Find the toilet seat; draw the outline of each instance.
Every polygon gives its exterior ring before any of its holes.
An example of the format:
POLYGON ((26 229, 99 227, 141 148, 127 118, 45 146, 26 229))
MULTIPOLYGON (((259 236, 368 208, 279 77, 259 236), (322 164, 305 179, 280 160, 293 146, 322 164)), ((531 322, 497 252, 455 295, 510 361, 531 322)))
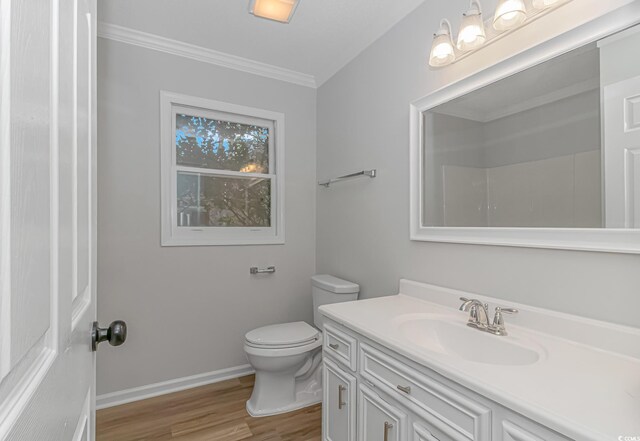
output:
POLYGON ((255 329, 249 332, 245 336, 245 343, 247 346, 261 349, 284 349, 301 347, 313 344, 319 340, 320 334, 318 330, 305 322, 293 322, 289 323, 271 325, 255 329))
POLYGON ((314 351, 322 346, 323 341, 322 334, 318 334, 318 338, 308 343, 301 345, 289 347, 274 347, 254 346, 245 341, 244 348, 245 353, 249 355, 258 356, 268 358, 274 358, 294 356, 314 351))

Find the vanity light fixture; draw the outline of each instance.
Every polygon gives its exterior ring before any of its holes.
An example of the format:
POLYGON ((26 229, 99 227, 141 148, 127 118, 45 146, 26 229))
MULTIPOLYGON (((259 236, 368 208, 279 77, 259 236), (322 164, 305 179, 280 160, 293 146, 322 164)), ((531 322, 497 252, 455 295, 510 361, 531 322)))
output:
POLYGON ((552 7, 556 5, 561 0, 533 0, 533 7, 537 9, 544 9, 552 7))
POLYGON ((434 40, 433 40, 429 63, 433 67, 440 67, 448 65, 454 62, 456 57, 452 36, 452 29, 451 24, 446 18, 440 21, 440 28, 434 35, 434 40))
POLYGON ((527 11, 523 0, 499 0, 495 13, 493 26, 496 30, 505 31, 519 26, 527 19, 527 11))
POLYGON ((267 19, 283 23, 289 23, 297 7, 299 0, 251 0, 250 5, 250 13, 256 16, 267 19))
POLYGON ((482 14, 481 6, 478 0, 471 0, 470 8, 463 16, 461 25, 457 41, 457 48, 461 51, 466 52, 477 48, 483 45, 486 40, 486 36, 482 14))
POLYGON ((440 23, 439 31, 435 33, 429 57, 429 65, 434 68, 445 67, 464 58, 478 50, 506 36, 519 27, 533 22, 560 7, 574 0, 498 0, 494 17, 484 20, 480 0, 471 0, 469 9, 463 15, 459 33, 455 39, 453 34, 451 23, 444 18, 440 23))

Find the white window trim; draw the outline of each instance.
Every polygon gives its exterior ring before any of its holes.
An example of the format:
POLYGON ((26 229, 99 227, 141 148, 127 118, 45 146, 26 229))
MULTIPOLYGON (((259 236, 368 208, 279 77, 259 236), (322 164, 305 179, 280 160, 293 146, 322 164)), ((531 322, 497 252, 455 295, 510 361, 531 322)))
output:
MULTIPOLYGON (((160 91, 161 122, 160 126, 161 150, 161 246, 265 245, 285 243, 285 214, 284 204, 285 200, 284 181, 284 114, 265 110, 164 91, 160 91), (175 107, 190 108, 201 114, 213 114, 221 112, 237 115, 239 121, 246 117, 266 120, 273 124, 273 130, 270 138, 269 153, 269 174, 251 173, 242 173, 246 177, 271 178, 272 226, 263 228, 245 227, 177 227, 177 171, 189 171, 189 167, 176 166, 175 129, 175 107)), ((219 170, 211 170, 212 175, 234 174, 219 170)), ((201 169, 194 170, 202 174, 201 169)))

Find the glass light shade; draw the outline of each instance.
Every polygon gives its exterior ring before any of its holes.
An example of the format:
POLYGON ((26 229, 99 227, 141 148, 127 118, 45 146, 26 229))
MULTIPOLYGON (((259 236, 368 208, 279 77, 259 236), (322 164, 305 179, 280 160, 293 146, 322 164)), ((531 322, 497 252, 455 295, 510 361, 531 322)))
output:
POLYGON ((295 10, 298 0, 254 0, 250 9, 251 13, 257 16, 268 19, 280 22, 287 23, 289 22, 295 10))
POLYGON ((455 61, 455 53, 453 44, 450 33, 438 33, 434 38, 434 39, 431 51, 429 64, 434 67, 440 67, 448 65, 455 61))
POLYGON ((560 0, 533 0, 533 6, 537 9, 544 9, 552 7, 560 3, 560 0))
POLYGON ((519 26, 525 21, 527 16, 526 12, 526 8, 523 0, 500 0, 496 9, 494 20, 494 28, 499 31, 504 31, 512 29, 519 26))
POLYGON ((457 44, 457 48, 462 51, 469 51, 477 48, 483 45, 486 41, 486 37, 482 15, 478 13, 472 14, 464 14, 458 37, 457 44))

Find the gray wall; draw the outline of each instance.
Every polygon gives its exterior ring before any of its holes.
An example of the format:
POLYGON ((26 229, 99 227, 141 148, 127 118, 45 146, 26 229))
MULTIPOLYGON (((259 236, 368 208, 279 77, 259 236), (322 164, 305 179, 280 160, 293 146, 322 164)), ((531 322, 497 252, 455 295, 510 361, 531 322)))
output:
MULTIPOLYGON (((430 41, 441 17, 457 17, 467 3, 428 1, 393 28, 318 90, 318 176, 322 178, 365 168, 377 168, 380 176, 373 180, 351 182, 328 189, 317 189, 317 271, 332 273, 362 284, 362 297, 367 298, 397 293, 398 278, 408 278, 502 298, 508 304, 510 300, 635 326, 639 325, 637 312, 640 308, 640 256, 615 254, 413 242, 409 240, 409 103, 440 87, 485 67, 517 50, 535 44, 548 36, 546 29, 560 32, 562 26, 573 26, 572 16, 563 16, 563 9, 556 11, 553 24, 545 23, 546 17, 460 63, 439 71, 430 71, 427 66, 430 41)), ((496 2, 483 2, 484 10, 492 10, 496 2)))
POLYGON ((637 57, 630 57, 629 54, 636 53, 637 49, 640 44, 640 32, 636 30, 629 31, 622 40, 610 41, 604 47, 600 49, 601 75, 601 83, 602 87, 633 77, 640 75, 640 59, 637 57), (626 59, 630 62, 622 64, 614 62, 621 59, 626 59))
POLYGON ((125 319, 129 326, 129 340, 120 348, 101 347, 98 357, 98 394, 105 393, 245 364, 243 338, 246 331, 262 325, 295 320, 312 321, 310 277, 315 272, 316 90, 213 66, 174 56, 100 39, 99 43, 98 102, 99 106, 98 137, 98 301, 99 321, 104 325, 115 319, 125 319), (160 186, 159 93, 161 89, 285 113, 286 141, 286 245, 268 246, 202 247, 160 247, 160 186), (265 266, 270 264, 277 265, 277 274, 266 277, 251 277, 248 270, 251 265, 265 266))

